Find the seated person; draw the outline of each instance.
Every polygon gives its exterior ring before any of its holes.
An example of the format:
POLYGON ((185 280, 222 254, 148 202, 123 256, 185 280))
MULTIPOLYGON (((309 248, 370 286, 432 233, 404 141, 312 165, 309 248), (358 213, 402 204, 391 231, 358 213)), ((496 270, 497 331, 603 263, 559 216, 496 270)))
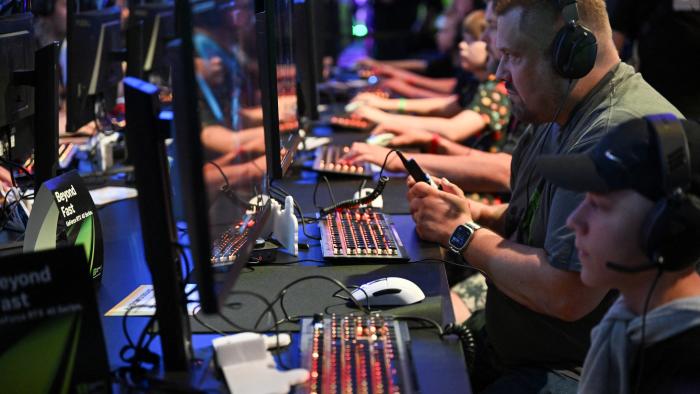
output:
MULTIPOLYGON (((200 117, 203 124, 202 140, 205 147, 211 154, 226 154, 239 148, 251 153, 264 154, 264 134, 262 124, 262 112, 259 102, 258 92, 252 90, 249 86, 257 86, 257 64, 244 51, 251 51, 249 42, 252 38, 251 33, 239 28, 236 24, 242 17, 240 13, 248 10, 249 5, 237 3, 219 12, 211 12, 198 15, 195 21, 193 42, 196 53, 195 63, 200 97, 200 117)), ((280 117, 283 121, 296 115, 296 98, 291 95, 281 95, 278 101, 280 117)))
POLYGON ((465 324, 474 340, 467 353, 473 392, 510 393, 576 392, 581 368, 590 343, 590 332, 607 311, 616 296, 604 288, 589 288, 581 282, 580 263, 573 231, 566 227, 566 218, 584 198, 583 194, 563 189, 546 181, 535 170, 535 158, 541 154, 574 153, 588 152, 604 135, 621 123, 661 111, 682 115, 628 65, 620 62, 603 0, 580 0, 561 9, 555 1, 497 0, 495 8, 498 17, 497 44, 502 56, 496 76, 506 81, 513 112, 519 120, 530 124, 512 155, 511 196, 508 204, 489 206, 468 201, 454 185, 444 182, 442 192, 424 183, 410 183, 408 198, 417 233, 423 239, 447 246, 468 265, 484 273, 489 280, 485 310, 472 315, 465 324), (575 10, 580 24, 591 30, 597 42, 597 53, 588 55, 592 69, 583 69, 574 83, 564 70, 553 68, 553 60, 562 59, 550 50, 561 28, 570 22, 575 10))
MULTIPOLYGON (((499 131, 508 122, 509 114, 509 102, 505 85, 501 82, 496 80, 495 76, 485 70, 476 72, 485 78, 469 92, 463 92, 453 97, 454 103, 461 110, 456 114, 448 118, 433 116, 420 116, 388 113, 368 105, 362 105, 362 99, 358 99, 358 106, 354 113, 379 124, 386 124, 399 129, 419 129, 439 134, 453 141, 463 141, 489 126, 492 131, 499 131)), ((490 47, 494 48, 493 38, 495 27, 491 22, 495 19, 492 12, 487 9, 487 28, 482 36, 485 44, 485 48, 489 53, 489 61, 485 67, 493 72, 497 66, 498 55, 490 47)), ((482 67, 484 63, 470 59, 465 59, 465 65, 472 65, 476 67, 482 67)), ((396 100, 394 104, 401 105, 400 109, 408 105, 408 100, 396 100)), ((466 57, 473 56, 467 52, 466 57)))
POLYGON ((586 357, 579 389, 579 393, 695 393, 700 387, 700 277, 696 271, 700 253, 700 125, 690 121, 680 122, 669 114, 643 119, 635 119, 622 124, 600 141, 590 154, 548 156, 540 159, 538 169, 547 180, 561 187, 586 193, 585 199, 569 216, 567 224, 575 233, 581 265, 581 280, 587 286, 619 289, 620 296, 591 334, 591 346, 586 357))
MULTIPOLYGON (((485 41, 480 41, 486 27, 485 11, 477 10, 468 15, 464 22, 463 33, 463 40, 459 43, 460 55, 460 68, 457 72, 457 78, 450 84, 449 95, 442 95, 438 97, 405 99, 385 99, 370 93, 361 93, 352 101, 378 109, 390 111, 408 112, 417 115, 448 117, 456 116, 463 108, 468 106, 473 97, 480 82, 486 80, 488 76, 487 58, 488 54, 485 41)), ((438 86, 433 82, 427 79, 426 83, 430 86, 438 86)))
MULTIPOLYGON (((490 139, 480 141, 487 142, 491 145, 486 152, 464 146, 440 135, 419 128, 412 124, 408 125, 381 124, 374 132, 396 134, 389 144, 396 147, 405 146, 420 146, 433 154, 406 154, 415 159, 424 170, 437 177, 445 177, 461 188, 473 192, 506 192, 510 190, 510 173, 511 153, 520 134, 520 122, 509 122, 507 126, 504 121, 509 119, 510 107, 506 93, 495 91, 499 86, 493 80, 481 87, 484 97, 479 92, 471 110, 464 111, 471 118, 476 119, 472 127, 483 129, 487 118, 490 126, 483 133, 490 139), (499 102, 489 101, 485 107, 482 98, 487 97, 489 86, 492 94, 498 94, 499 102), (493 103, 499 108, 495 111, 490 108, 493 103), (450 155, 449 160, 445 160, 445 155, 450 155)), ((382 165, 389 149, 356 142, 352 148, 349 157, 353 162, 366 161, 382 165)), ((486 11, 486 28, 482 37, 487 44, 490 59, 498 59, 498 54, 493 45, 496 29, 496 17, 493 10, 493 1, 488 1, 486 11)), ((391 171, 403 171, 401 161, 391 156, 387 162, 387 169, 391 171)), ((421 117, 405 117, 413 120, 421 117)))
MULTIPOLYGON (((450 77, 436 78, 426 76, 391 65, 378 64, 373 67, 374 72, 382 78, 380 85, 403 97, 414 99, 449 99, 454 95, 455 91, 459 92, 463 89, 465 84, 468 85, 474 81, 456 66, 459 53, 465 50, 465 43, 455 42, 452 54, 448 56, 448 60, 454 63, 455 70, 450 73, 450 77), (457 77, 453 76, 456 71, 457 77)), ((486 54, 484 50, 485 44, 477 42, 485 29, 484 10, 475 10, 464 19, 463 26, 463 40, 473 46, 474 58, 481 57, 481 67, 485 62, 486 54), (477 50, 480 51, 480 55, 476 56, 477 50)), ((432 103, 428 100, 427 103, 432 103)))

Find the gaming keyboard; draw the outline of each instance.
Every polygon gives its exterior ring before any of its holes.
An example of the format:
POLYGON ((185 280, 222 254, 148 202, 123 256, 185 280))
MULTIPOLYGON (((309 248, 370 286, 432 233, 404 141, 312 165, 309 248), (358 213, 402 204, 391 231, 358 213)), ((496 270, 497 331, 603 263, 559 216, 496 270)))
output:
POLYGON ((356 164, 349 164, 346 160, 342 159, 350 150, 350 146, 332 145, 325 145, 316 149, 315 154, 315 159, 313 165, 313 170, 319 172, 331 174, 346 175, 364 177, 373 177, 370 163, 356 164))
POLYGON ((369 316, 351 314, 343 316, 333 315, 302 320, 301 344, 302 367, 310 371, 310 380, 297 391, 308 394, 344 394, 357 393, 378 394, 382 393, 393 394, 404 393, 409 394, 418 391, 410 355, 410 337, 406 323, 374 312, 369 316))
MULTIPOLYGON (((60 169, 65 169, 70 165, 72 161, 79 149, 75 144, 71 143, 60 143, 58 150, 58 164, 60 169)), ((25 161, 24 166, 30 173, 33 173, 34 161, 34 157, 32 156, 25 161)))
POLYGON ((254 226, 255 222, 253 217, 250 217, 234 226, 231 226, 223 232, 212 242, 211 257, 210 261, 214 267, 220 267, 229 265, 235 262, 240 250, 248 239, 250 229, 254 226))
POLYGON ((340 261, 346 261, 362 259, 363 261, 404 262, 410 259, 406 250, 394 227, 393 223, 388 215, 377 212, 370 208, 350 208, 346 209, 339 209, 327 215, 319 220, 322 252, 324 259, 340 261))
POLYGON ((357 115, 347 114, 341 114, 339 115, 335 115, 330 117, 330 124, 332 128, 341 130, 350 131, 354 131, 369 132, 373 130, 377 125, 376 123, 364 119, 357 115))

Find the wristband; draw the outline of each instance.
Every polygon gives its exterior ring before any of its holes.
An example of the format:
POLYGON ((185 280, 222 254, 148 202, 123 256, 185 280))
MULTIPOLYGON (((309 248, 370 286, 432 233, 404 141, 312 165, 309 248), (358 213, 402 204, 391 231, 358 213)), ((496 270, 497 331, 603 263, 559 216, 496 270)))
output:
POLYGON ((438 152, 440 137, 437 133, 433 133, 428 151, 428 153, 435 154, 439 153, 438 152))
POLYGON ((398 101, 398 112, 401 113, 405 112, 406 108, 407 102, 405 98, 399 98, 398 101))

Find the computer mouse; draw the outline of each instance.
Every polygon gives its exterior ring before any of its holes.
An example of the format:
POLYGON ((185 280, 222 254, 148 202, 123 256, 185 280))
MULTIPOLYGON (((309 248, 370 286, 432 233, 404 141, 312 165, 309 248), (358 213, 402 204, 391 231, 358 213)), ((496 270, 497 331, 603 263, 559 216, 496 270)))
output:
POLYGON ((425 297, 424 293, 416 284, 409 280, 398 277, 385 277, 363 284, 359 288, 352 291, 352 295, 357 301, 363 305, 367 305, 367 298, 369 298, 369 306, 400 306, 413 304, 422 301, 425 297))
POLYGON ((366 140, 366 143, 370 145, 384 146, 388 146, 390 142, 395 136, 394 134, 390 133, 382 133, 378 134, 369 136, 366 140))

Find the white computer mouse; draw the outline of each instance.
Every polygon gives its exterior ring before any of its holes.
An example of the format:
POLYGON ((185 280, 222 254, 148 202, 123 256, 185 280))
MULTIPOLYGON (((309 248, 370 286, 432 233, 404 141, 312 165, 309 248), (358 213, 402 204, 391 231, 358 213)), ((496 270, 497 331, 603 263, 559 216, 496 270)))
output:
POLYGON ((366 140, 366 143, 370 145, 384 146, 388 146, 391 141, 395 136, 394 134, 390 133, 382 133, 378 134, 369 136, 366 140))
POLYGON ((353 297, 363 305, 367 304, 367 299, 369 296, 369 306, 397 306, 414 304, 423 300, 425 296, 422 290, 412 281, 398 277, 385 277, 363 284, 359 288, 352 291, 353 297))

